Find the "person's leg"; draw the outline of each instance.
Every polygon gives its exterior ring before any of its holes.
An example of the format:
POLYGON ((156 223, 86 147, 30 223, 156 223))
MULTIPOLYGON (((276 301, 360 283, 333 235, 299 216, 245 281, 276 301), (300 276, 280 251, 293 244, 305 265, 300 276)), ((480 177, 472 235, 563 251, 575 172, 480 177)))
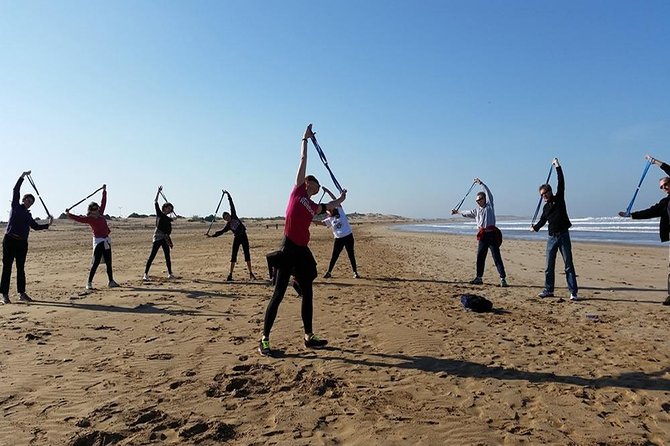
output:
POLYGON ((172 272, 171 257, 170 252, 171 250, 168 242, 165 238, 161 244, 165 258, 167 270, 169 276, 172 276, 172 272))
POLYGON ((230 269, 229 274, 227 278, 228 281, 231 281, 233 272, 237 258, 238 253, 241 242, 240 238, 235 236, 233 239, 231 258, 230 269))
POLYGON ((478 243, 477 255, 476 260, 476 278, 482 278, 484 273, 485 265, 486 258, 488 249, 490 245, 489 239, 486 233, 484 233, 478 243))
MULTIPOLYGON (((103 253, 102 254, 104 258, 106 266, 106 270, 110 284, 114 282, 113 276, 112 263, 112 251, 111 246, 107 249, 103 249, 103 253)), ((104 248, 104 242, 102 245, 103 245, 104 248)))
POLYGON ((284 297, 291 275, 290 268, 279 268, 276 270, 275 285, 272 297, 267 307, 265 315, 263 333, 263 337, 268 340, 269 338, 271 330, 277 315, 278 309, 284 297))
POLYGON ((546 256, 545 279, 544 290, 550 293, 554 293, 555 279, 555 265, 559 242, 559 236, 548 236, 546 250, 546 256))
POLYGON ((19 294, 25 293, 26 289, 25 265, 28 249, 28 244, 27 240, 22 240, 17 243, 16 257, 17 285, 17 290, 19 294))
POLYGON ((159 248, 161 245, 161 241, 154 241, 152 245, 152 249, 149 257, 146 264, 144 274, 148 276, 149 271, 153 261, 154 260, 159 248))
POLYGON ((574 267, 571 249, 571 240, 568 232, 566 231, 560 235, 560 239, 559 248, 564 261, 567 286, 572 296, 578 296, 578 288, 575 269, 574 267))
POLYGON ((501 279, 506 279, 506 274, 504 264, 501 256, 500 249, 496 242, 495 237, 495 233, 491 231, 491 242, 489 247, 493 260, 498 272, 501 279))
POLYGON ((356 263, 354 246, 355 244, 353 234, 349 234, 349 235, 345 237, 345 246, 349 259, 353 272, 357 274, 357 263, 356 263))
POLYGON ((100 263, 103 256, 104 248, 104 242, 100 242, 102 243, 98 243, 94 249, 92 262, 90 271, 88 279, 88 283, 92 283, 97 269, 100 263))
POLYGON ((300 287, 302 300, 301 313, 305 335, 313 335, 313 329, 312 325, 313 319, 313 280, 308 280, 304 279, 298 281, 300 287))
POLYGON ((334 241, 332 253, 327 273, 331 273, 339 256, 345 245, 344 239, 340 238, 335 238, 334 241))
POLYGON ((250 251, 250 247, 248 238, 245 233, 241 241, 244 257, 248 270, 250 279, 256 279, 256 278, 252 270, 251 261, 250 251))
POLYGON ((0 293, 6 296, 9 292, 10 283, 12 266, 16 255, 16 248, 15 244, 16 240, 11 238, 12 237, 5 236, 3 240, 3 261, 2 276, 0 282, 0 293))

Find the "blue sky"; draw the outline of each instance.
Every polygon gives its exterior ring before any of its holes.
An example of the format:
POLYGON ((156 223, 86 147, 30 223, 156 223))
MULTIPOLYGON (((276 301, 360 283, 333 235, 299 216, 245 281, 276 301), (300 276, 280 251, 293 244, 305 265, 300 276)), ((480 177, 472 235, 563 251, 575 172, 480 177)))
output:
MULTIPOLYGON (((557 155, 564 167, 570 216, 612 216, 626 207, 642 172, 646 152, 670 163, 670 26, 670 3, 663 1, 294 1, 0 1, 0 219, 7 220, 12 188, 21 171, 32 169, 34 179, 51 212, 56 215, 106 182, 109 192, 109 214, 151 213, 156 187, 160 184, 180 215, 207 215, 214 212, 222 187, 231 191, 241 216, 254 217, 283 215, 298 164, 300 139, 307 123, 312 122, 335 175, 350 194, 344 205, 346 212, 377 212, 414 217, 447 217, 477 175, 492 188, 498 215, 532 215, 552 158, 557 155)), ((634 208, 646 207, 661 198, 657 180, 663 174, 655 166, 645 181, 634 208)), ((327 172, 310 146, 308 171, 332 188, 327 172)), ((37 203, 32 214, 45 215, 37 203)))

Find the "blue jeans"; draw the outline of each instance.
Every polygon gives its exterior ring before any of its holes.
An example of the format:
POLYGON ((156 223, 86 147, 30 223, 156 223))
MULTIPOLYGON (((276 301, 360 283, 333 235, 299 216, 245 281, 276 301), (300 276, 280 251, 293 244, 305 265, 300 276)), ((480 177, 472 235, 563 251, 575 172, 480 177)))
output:
POLYGON ((567 286, 572 295, 577 295, 578 289, 575 270, 572 257, 570 236, 567 230, 561 233, 550 235, 547 241, 546 254, 545 282, 544 289, 549 292, 553 293, 555 280, 555 272, 554 274, 557 252, 559 249, 564 261, 567 286))

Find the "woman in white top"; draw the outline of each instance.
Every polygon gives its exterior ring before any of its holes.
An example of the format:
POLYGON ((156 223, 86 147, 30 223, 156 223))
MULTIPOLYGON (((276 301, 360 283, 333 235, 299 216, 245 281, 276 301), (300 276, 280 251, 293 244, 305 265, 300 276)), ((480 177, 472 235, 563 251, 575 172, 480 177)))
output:
MULTIPOLYGON (((349 223, 346 215, 341 206, 327 211, 328 218, 322 221, 325 226, 330 227, 335 237, 332 254, 328 270, 323 277, 329 279, 332 275, 332 271, 337 260, 343 248, 345 247, 350 261, 355 278, 359 278, 354 251, 354 239, 351 227, 349 223)), ((335 199, 334 194, 325 187, 322 187, 325 193, 329 194, 332 199, 335 199)))

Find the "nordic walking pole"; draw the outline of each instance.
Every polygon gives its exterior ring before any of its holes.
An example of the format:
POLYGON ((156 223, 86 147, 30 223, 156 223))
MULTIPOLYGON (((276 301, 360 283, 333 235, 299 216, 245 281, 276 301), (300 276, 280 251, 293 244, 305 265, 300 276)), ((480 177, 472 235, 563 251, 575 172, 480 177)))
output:
POLYGON ((215 222, 216 216, 218 213, 220 206, 225 195, 225 190, 222 190, 222 195, 220 200, 218 204, 214 213, 214 217, 210 223, 209 227, 206 234, 204 235, 209 235, 209 233, 214 222, 215 222))
MULTIPOLYGON (((162 186, 160 186, 159 189, 159 195, 163 198, 166 203, 169 203, 169 201, 166 197, 164 193, 162 191, 162 186)), ((176 219, 177 215, 174 211, 174 207, 171 213, 176 219)))
POLYGON ((30 174, 27 177, 30 183, 35 191, 43 206, 46 212, 48 217, 52 217, 42 198, 30 174))
POLYGON ((333 173, 329 166, 327 159, 316 138, 315 134, 314 132, 310 138, 322 162, 328 171, 335 186, 341 194, 343 190, 333 173))
POLYGON ((463 198, 453 210, 458 211, 462 205, 469 194, 470 194, 476 183, 477 182, 473 182, 472 184, 463 198))
POLYGON ((652 160, 653 159, 649 158, 643 172, 636 189, 635 190, 631 200, 628 205, 625 212, 624 217, 630 217, 632 208, 637 195, 639 191, 643 181, 649 169, 652 164, 652 160))
MULTIPOLYGON (((537 217, 542 201, 542 195, 539 200, 533 217, 531 222, 531 226, 533 226, 537 217)), ((553 168, 553 161, 550 167, 549 172, 547 178, 547 179, 544 184, 548 184, 550 180, 553 168)))
POLYGON ((67 208, 67 209, 71 210, 75 207, 80 204, 84 201, 91 197, 104 188, 104 186, 102 186, 90 194, 86 197, 82 199, 73 205, 67 208))

